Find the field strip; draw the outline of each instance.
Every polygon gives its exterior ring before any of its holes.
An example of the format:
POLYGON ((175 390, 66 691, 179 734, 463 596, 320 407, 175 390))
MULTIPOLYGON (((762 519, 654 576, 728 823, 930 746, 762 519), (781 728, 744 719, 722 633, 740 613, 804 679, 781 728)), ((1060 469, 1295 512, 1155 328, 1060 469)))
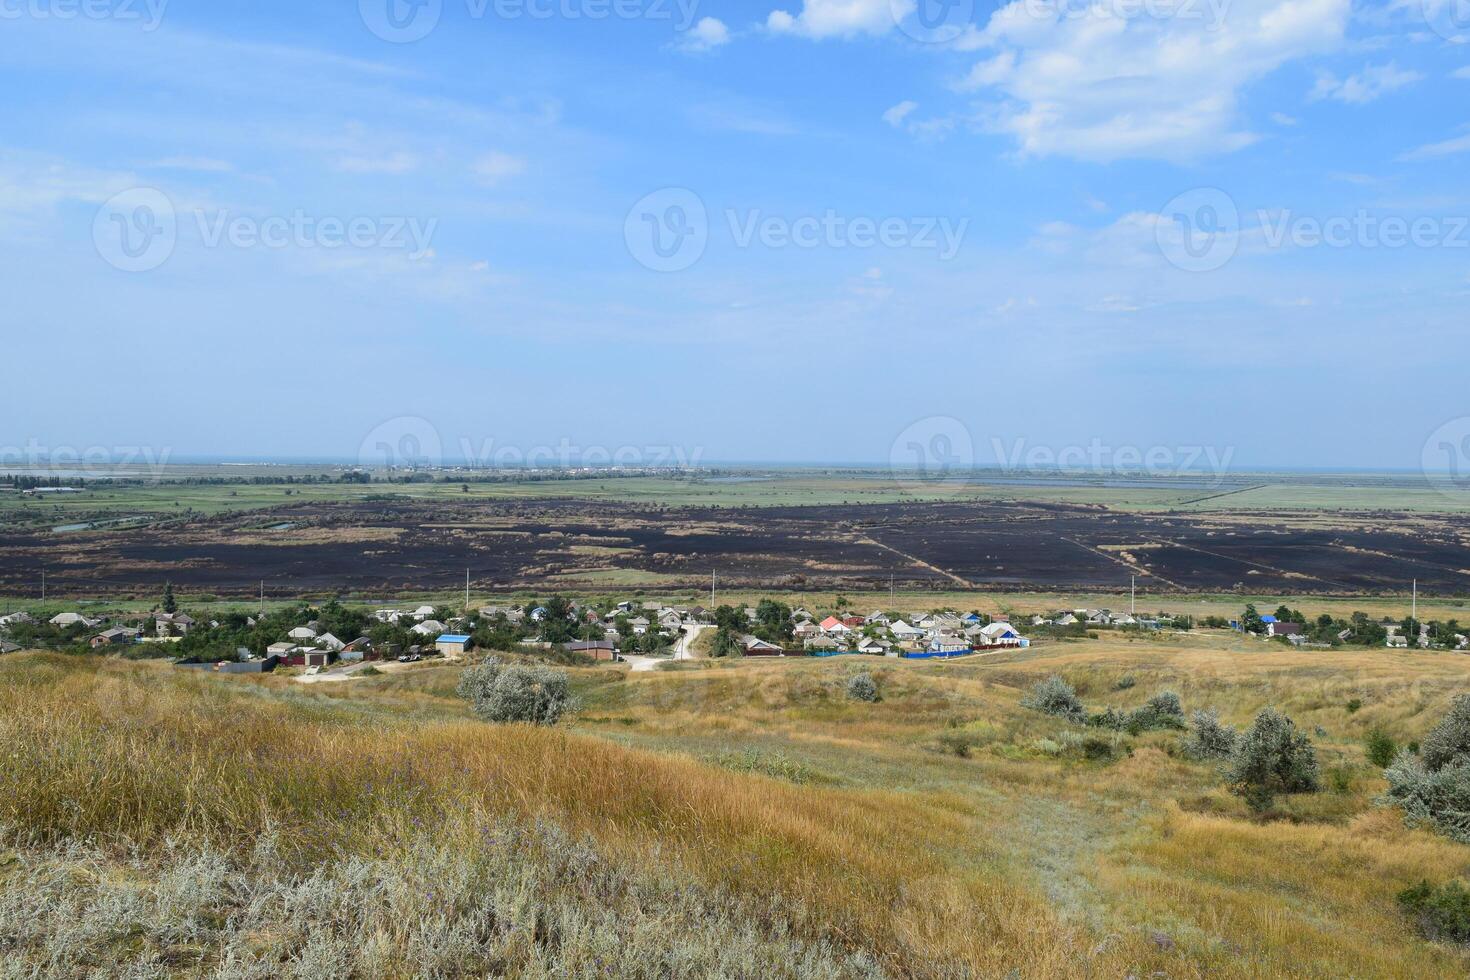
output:
POLYGON ((1239 488, 1180 502, 1174 506, 1187 506, 1234 495, 1258 490, 1267 489, 1269 485, 1262 484, 1248 487, 1239 488))
POLYGON ((1356 554, 1361 554, 1384 558, 1406 564, 1411 564, 1440 569, 1459 575, 1470 575, 1470 570, 1455 567, 1421 558, 1411 558, 1374 549, 1365 548, 1347 544, 1339 543, 1335 545, 1342 550, 1356 554))
POLYGON ((979 588, 975 583, 905 552, 865 536, 860 536, 859 543, 869 544, 890 552, 903 558, 917 566, 947 578, 969 589, 979 588))
POLYGON ((1133 562, 1085 544, 1073 538, 1063 537, 1061 539, 1091 553, 1123 566, 1141 575, 1155 579, 1177 590, 1184 592, 1190 591, 1186 587, 1133 562))
POLYGON ((1311 579, 1350 592, 1354 591, 1354 587, 1344 583, 1308 573, 1291 570, 1218 553, 1166 539, 1157 539, 1156 543, 1163 544, 1233 562, 1274 572, 1281 575, 1311 579))

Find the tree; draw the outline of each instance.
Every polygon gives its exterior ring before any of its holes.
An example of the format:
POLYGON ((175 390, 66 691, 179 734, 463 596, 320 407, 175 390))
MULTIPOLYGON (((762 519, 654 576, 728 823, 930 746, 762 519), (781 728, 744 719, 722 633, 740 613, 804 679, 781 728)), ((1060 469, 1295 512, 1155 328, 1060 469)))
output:
POLYGON ((714 617, 717 627, 725 629, 738 634, 742 634, 748 631, 749 625, 743 609, 738 609, 728 605, 721 605, 714 611, 714 617))
POLYGON ((171 582, 166 582, 164 592, 162 607, 163 612, 170 615, 177 612, 178 608, 173 588, 171 582))
POLYGON ((712 647, 713 657, 728 657, 741 655, 744 649, 740 635, 724 627, 719 627, 716 631, 712 647))
POLYGON ((1241 618, 1241 627, 1244 632, 1255 634, 1264 634, 1266 630, 1264 623, 1254 604, 1248 604, 1241 618))
POLYGON ((1368 732, 1365 738, 1365 752, 1369 762, 1380 769, 1384 769, 1391 765, 1398 751, 1395 741, 1381 729, 1375 727, 1368 732))
POLYGON ((1269 706, 1258 714, 1252 726, 1238 741, 1228 774, 1231 791, 1243 797, 1253 810, 1262 812, 1270 808, 1276 795, 1316 791, 1319 784, 1319 769, 1314 748, 1305 734, 1298 731, 1292 720, 1269 706))
POLYGON ((1200 761, 1230 757, 1239 734, 1233 729, 1221 724, 1215 711, 1211 710, 1197 710, 1193 716, 1193 726, 1190 734, 1184 743, 1183 749, 1186 756, 1200 761))

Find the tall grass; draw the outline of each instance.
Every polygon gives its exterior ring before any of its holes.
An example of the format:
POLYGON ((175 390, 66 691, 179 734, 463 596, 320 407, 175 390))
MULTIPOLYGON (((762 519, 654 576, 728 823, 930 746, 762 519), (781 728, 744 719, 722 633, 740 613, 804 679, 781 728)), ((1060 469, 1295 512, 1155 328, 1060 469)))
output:
POLYGON ((0 660, 0 825, 17 859, 0 865, 0 971, 65 975, 164 967, 229 975, 462 975, 1064 977, 1456 976, 1468 971, 1464 954, 1420 941, 1393 901, 1398 889, 1470 866, 1470 848, 1404 827, 1395 814, 1371 806, 1382 783, 1362 758, 1361 730, 1379 725, 1402 741, 1420 737, 1465 678, 1459 657, 1345 655, 1339 660, 1282 650, 1267 658, 1200 646, 1095 645, 964 664, 875 664, 884 700, 862 705, 845 697, 846 668, 822 663, 740 663, 728 669, 630 675, 572 671, 587 709, 569 731, 469 721, 448 673, 432 669, 313 689, 274 678, 224 678, 89 658, 22 656, 0 660), (1067 678, 1088 706, 1132 710, 1164 688, 1239 725, 1270 703, 1315 729, 1326 761, 1354 774, 1350 791, 1291 798, 1274 820, 1255 819, 1223 789, 1214 765, 1185 758, 1172 731, 1122 737, 1111 760, 1036 750, 1067 726, 1019 705, 1025 690, 1054 673, 1067 678), (198 898, 180 898, 179 868, 212 885, 198 898), (941 751, 945 735, 966 740, 968 756, 941 751))
MULTIPOLYGON (((597 852, 622 873, 714 895, 724 917, 755 934, 806 944, 829 963, 875 963, 891 973, 923 975, 966 969, 988 974, 1015 967, 1039 976, 1160 962, 1163 956, 1142 946, 1092 956, 1083 937, 1059 923, 1038 895, 1003 881, 952 870, 939 857, 966 825, 907 794, 798 787, 624 748, 563 732, 465 722, 405 722, 361 711, 351 702, 305 700, 265 684, 195 676, 147 665, 43 657, 5 663, 0 691, 0 822, 27 849, 58 848, 79 840, 158 853, 179 840, 241 859, 265 836, 296 873, 339 875, 355 860, 397 863, 404 852, 428 847, 474 862, 485 860, 497 826, 551 826, 575 840, 594 840, 597 852)), ((791 975, 809 974, 799 958, 789 963, 791 975)), ((398 936, 392 956, 407 955, 398 936)))

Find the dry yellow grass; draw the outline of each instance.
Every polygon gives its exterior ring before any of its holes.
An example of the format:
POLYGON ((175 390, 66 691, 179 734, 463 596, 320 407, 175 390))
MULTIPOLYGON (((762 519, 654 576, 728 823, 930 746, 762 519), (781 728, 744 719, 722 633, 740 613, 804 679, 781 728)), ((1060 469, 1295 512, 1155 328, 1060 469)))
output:
POLYGON ((988 660, 914 664, 851 659, 715 664, 699 669, 614 676, 610 668, 573 672, 586 706, 569 731, 489 726, 470 720, 450 695, 454 672, 438 667, 308 691, 282 680, 196 676, 157 665, 31 655, 0 660, 0 823, 42 841, 87 837, 152 846, 180 832, 228 843, 242 830, 275 826, 305 864, 383 852, 391 841, 427 834, 437 845, 472 852, 486 820, 547 821, 591 838, 610 862, 709 890, 792 934, 867 953, 892 975, 1061 976, 1460 976, 1470 963, 1461 952, 1423 942, 1393 904, 1396 891, 1424 876, 1437 880, 1470 868, 1470 848, 1403 827, 1395 814, 1371 806, 1382 783, 1362 761, 1361 733, 1378 724, 1402 739, 1423 735, 1470 673, 1467 658, 1402 652, 1316 653, 1197 639, 1060 645, 988 660), (1175 757, 1172 733, 1135 738, 1130 756, 1107 765, 1038 749, 1065 726, 1017 705, 1026 687, 1054 672, 1068 676, 1091 706, 1132 707, 1164 687, 1180 692, 1187 709, 1210 705, 1239 725, 1266 703, 1278 704, 1317 737, 1324 766, 1347 772, 1347 789, 1285 800, 1280 819, 1260 823, 1222 790, 1213 769, 1175 757), (844 679, 860 667, 875 671, 884 695, 876 706, 845 700, 844 679), (969 750, 964 759, 944 748, 959 737, 969 750), (1138 686, 1115 690, 1124 673, 1138 686))

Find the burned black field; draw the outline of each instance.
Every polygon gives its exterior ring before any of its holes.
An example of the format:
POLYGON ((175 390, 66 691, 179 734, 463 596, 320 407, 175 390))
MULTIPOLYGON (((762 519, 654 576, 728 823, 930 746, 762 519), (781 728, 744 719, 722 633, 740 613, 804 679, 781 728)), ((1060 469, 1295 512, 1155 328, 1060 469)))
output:
POLYGON ((685 509, 563 499, 507 502, 403 500, 389 502, 297 503, 254 512, 180 518, 128 530, 61 533, 29 529, 0 535, 0 588, 14 595, 30 594, 44 567, 55 593, 126 594, 154 589, 162 581, 222 595, 253 594, 263 581, 272 594, 421 592, 463 586, 466 568, 478 588, 552 587, 699 586, 715 571, 725 585, 776 588, 886 588, 890 579, 903 588, 1026 590, 1094 589, 1124 587, 1133 574, 1153 592, 1235 591, 1332 594, 1403 592, 1415 578, 1426 593, 1459 594, 1470 585, 1470 548, 1457 518, 1390 514, 1153 514, 1109 510, 1105 507, 1020 503, 934 503, 766 508, 685 509))

